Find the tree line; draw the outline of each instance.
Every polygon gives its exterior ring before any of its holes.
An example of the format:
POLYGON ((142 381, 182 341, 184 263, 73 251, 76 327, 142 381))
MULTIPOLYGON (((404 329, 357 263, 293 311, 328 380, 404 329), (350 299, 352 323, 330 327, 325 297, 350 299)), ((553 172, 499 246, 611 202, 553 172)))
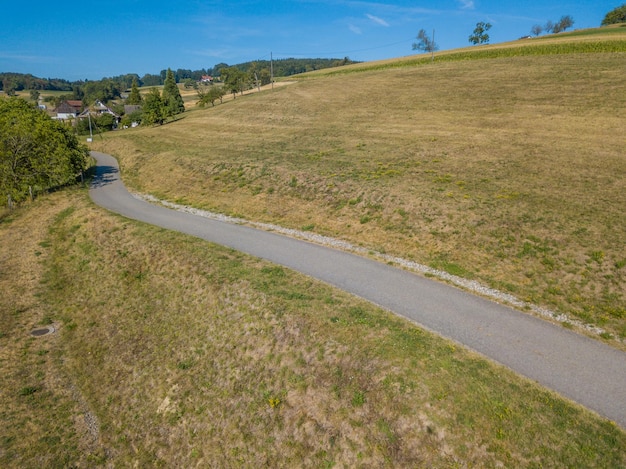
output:
MULTIPOLYGON (((164 86, 169 68, 165 69, 156 74, 145 74, 141 76, 133 73, 110 77, 104 77, 100 80, 80 80, 71 82, 63 79, 39 78, 29 74, 9 73, 0 73, 0 90, 10 95, 18 91, 28 90, 51 91, 67 91, 71 99, 84 100, 91 103, 95 98, 105 102, 119 97, 120 93, 131 88, 133 82, 137 82, 138 86, 164 86)), ((234 67, 246 73, 254 69, 266 69, 268 74, 273 64, 273 76, 282 77, 314 70, 344 65, 355 62, 346 57, 342 59, 299 59, 291 58, 275 60, 270 64, 270 60, 251 61, 232 66, 225 63, 220 63, 211 68, 195 70, 180 68, 176 70, 172 70, 176 83, 197 83, 205 76, 219 76, 222 69, 234 67)))
POLYGON ((545 25, 535 24, 531 29, 531 33, 536 36, 538 36, 544 32, 550 34, 548 33, 556 34, 564 31, 572 27, 574 23, 573 18, 569 15, 563 15, 558 21, 554 22, 552 20, 548 20, 545 25))

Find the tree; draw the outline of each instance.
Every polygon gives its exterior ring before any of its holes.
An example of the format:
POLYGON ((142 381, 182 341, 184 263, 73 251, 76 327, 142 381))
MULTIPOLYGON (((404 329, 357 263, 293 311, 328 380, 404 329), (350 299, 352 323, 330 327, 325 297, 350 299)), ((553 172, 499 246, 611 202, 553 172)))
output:
POLYGON ((26 199, 32 190, 33 192, 42 191, 74 182, 78 173, 87 167, 88 151, 84 145, 80 144, 71 130, 62 124, 51 119, 47 114, 31 105, 26 100, 19 98, 0 99, 0 194, 17 202, 26 199))
POLYGON ((131 90, 131 91, 126 101, 127 104, 132 105, 139 105, 142 103, 142 99, 141 95, 139 91, 138 84, 136 79, 134 79, 132 83, 131 90))
POLYGON ((220 71, 222 80, 227 90, 233 94, 233 97, 235 97, 237 92, 243 93, 244 89, 246 85, 246 73, 242 71, 235 67, 228 67, 220 71))
POLYGON ((198 104, 200 107, 204 107, 205 105, 209 103, 213 106, 215 105, 215 101, 218 99, 222 102, 223 97, 226 92, 223 87, 219 86, 212 85, 209 89, 201 88, 197 91, 199 99, 198 104))
POLYGON ((85 83, 82 88, 84 93, 83 102, 87 105, 91 105, 96 101, 100 101, 103 103, 107 103, 115 99, 120 97, 121 93, 119 84, 109 78, 101 81, 90 81, 85 83))
POLYGON ((221 73, 223 69, 225 69, 229 68, 229 65, 225 63, 217 63, 213 68, 213 74, 216 76, 221 76, 221 73))
POLYGON ((142 122, 149 124, 157 124, 162 125, 164 122, 167 116, 166 110, 160 93, 158 88, 152 88, 144 98, 144 103, 142 108, 143 112, 142 122))
POLYGON ((569 15, 564 15, 566 16, 562 16, 558 22, 553 24, 552 32, 556 34, 566 30, 567 29, 571 27, 574 23, 574 22, 573 18, 569 15))
POLYGON ((531 33, 536 36, 539 36, 543 31, 543 26, 536 24, 531 29, 531 33))
POLYGON ((553 31, 555 26, 553 22, 550 20, 548 20, 545 25, 544 28, 544 30, 548 33, 554 32, 553 31))
POLYGON ((434 39, 429 38, 425 30, 421 28, 416 37, 417 42, 413 43, 412 48, 414 50, 419 50, 425 52, 433 52, 438 50, 438 46, 434 41, 434 39))
POLYGON ((18 91, 20 87, 18 81, 13 77, 5 77, 3 80, 3 84, 2 88, 4 91, 8 96, 14 96, 16 91, 18 91))
POLYGON ((184 112, 185 108, 183 100, 175 80, 175 76, 172 70, 167 69, 162 96, 163 105, 164 105, 167 116, 173 116, 178 114, 184 112))
POLYGON ((469 42, 475 45, 478 44, 484 44, 489 42, 490 38, 487 32, 492 26, 490 23, 478 22, 474 30, 472 35, 469 36, 469 42))
POLYGON ((613 24, 626 23, 626 3, 619 7, 618 7, 611 11, 607 13, 602 21, 601 25, 604 26, 613 24))
POLYGON ((163 84, 163 82, 161 79, 160 75, 149 74, 145 74, 141 79, 141 83, 142 82, 144 86, 158 86, 163 84))

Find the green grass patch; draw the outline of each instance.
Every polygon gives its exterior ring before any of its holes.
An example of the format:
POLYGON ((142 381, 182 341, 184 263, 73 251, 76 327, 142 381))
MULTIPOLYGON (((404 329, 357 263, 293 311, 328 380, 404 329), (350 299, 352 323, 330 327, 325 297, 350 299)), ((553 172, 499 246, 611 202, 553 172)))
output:
MULTIPOLYGON (((291 271, 197 239, 129 221, 94 208, 84 195, 57 194, 30 216, 0 227, 0 234, 12 243, 0 246, 0 254, 15 275, 12 282, 27 282, 36 272, 48 278, 29 305, 23 305, 19 321, 3 315, 3 353, 12 359, 0 362, 6 385, 2 389, 1 467, 195 466, 226 460, 242 466, 254 461, 273 467, 319 467, 325 465, 411 467, 475 466, 620 467, 626 463, 626 434, 616 426, 514 374, 381 309, 291 271), (30 338, 20 322, 39 323, 38 301, 59 329, 53 337, 30 338), (22 236, 24 228, 44 221, 50 227, 32 238, 22 236), (45 235, 50 243, 45 256, 35 257, 33 248, 45 235), (141 282, 123 276, 123 272, 144 272, 141 282), (28 255, 34 263, 22 263, 28 255)), ((24 287, 1 278, 5 291, 24 287)), ((0 297, 1 312, 16 295, 0 297)))

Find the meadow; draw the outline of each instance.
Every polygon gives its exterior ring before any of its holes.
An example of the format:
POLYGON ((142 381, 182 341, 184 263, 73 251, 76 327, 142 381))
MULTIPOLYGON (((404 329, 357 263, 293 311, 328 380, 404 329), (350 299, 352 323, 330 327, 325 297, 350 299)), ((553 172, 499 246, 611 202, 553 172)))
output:
MULTIPOLYGON (((84 186, 55 192, 13 211, 0 213, 0 423, 0 467, 530 467, 626 467, 626 432, 613 423, 491 361, 373 305, 297 273, 204 241, 125 219, 93 205, 84 186), (34 337, 31 331, 49 327, 54 333, 34 337)), ((624 176, 625 52, 570 52, 546 56, 529 54, 393 65, 312 74, 270 91, 241 96, 211 108, 195 109, 191 92, 185 98, 190 111, 165 126, 115 132, 94 138, 93 147, 119 157, 124 182, 134 190, 174 202, 340 238, 375 251, 410 259, 489 285, 606 329, 598 339, 623 348, 625 263, 624 176)))
POLYGON ((182 119, 162 127, 115 133, 96 140, 94 147, 119 157, 126 182, 133 190, 176 202, 244 218, 337 237, 372 250, 414 261, 485 284, 572 319, 563 324, 586 323, 603 329, 602 338, 620 347, 626 334, 626 224, 623 213, 626 201, 623 125, 626 106, 624 63, 626 48, 626 28, 622 34, 592 35, 590 42, 542 39, 440 54, 431 62, 423 57, 352 66, 302 75, 296 82, 267 92, 238 97, 213 108, 195 109, 189 97, 190 110, 182 119), (537 41, 555 48, 550 54, 520 54, 518 49, 536 48, 537 41), (604 52, 589 52, 605 43, 613 44, 604 52))
POLYGON ((84 188, 56 193, 1 219, 0 228, 1 351, 0 466, 7 468, 52 467, 623 467, 626 463, 626 433, 613 423, 469 351, 370 304, 288 270, 200 240, 124 219, 92 205, 84 188), (53 327, 54 333, 35 338, 30 331, 53 327))

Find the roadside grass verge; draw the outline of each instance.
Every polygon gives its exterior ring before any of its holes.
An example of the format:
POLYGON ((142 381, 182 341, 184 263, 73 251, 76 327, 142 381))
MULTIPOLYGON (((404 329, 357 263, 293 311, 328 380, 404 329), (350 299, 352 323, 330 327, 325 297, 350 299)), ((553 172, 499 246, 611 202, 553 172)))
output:
MULTIPOLYGON (((626 225, 623 214, 626 198, 623 128, 626 106, 624 52, 516 56, 446 62, 308 79, 268 92, 247 96, 213 108, 190 112, 184 120, 161 127, 111 133, 93 147, 119 157, 124 179, 131 189, 182 204, 257 221, 316 232, 473 279, 527 301, 604 329, 603 339, 623 348, 626 335, 626 225)), ((480 49, 467 57, 481 57, 480 49)), ((563 47, 577 47, 562 40, 563 47)))
POLYGON ((64 191, 38 201, 34 206, 0 222, 2 268, 0 306, 2 325, 0 370, 3 374, 0 466, 5 467, 205 466, 215 464, 239 466, 362 467, 619 467, 626 464, 626 434, 615 425, 462 348, 356 298, 288 270, 197 239, 130 221, 94 207, 82 191, 64 191), (32 327, 54 323, 58 332, 39 338, 28 336, 32 327))

